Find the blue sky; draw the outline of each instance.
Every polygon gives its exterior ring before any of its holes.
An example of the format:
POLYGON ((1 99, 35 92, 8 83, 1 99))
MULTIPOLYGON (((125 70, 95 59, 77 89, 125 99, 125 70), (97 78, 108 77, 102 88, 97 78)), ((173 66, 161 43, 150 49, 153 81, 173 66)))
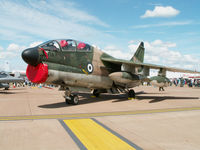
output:
POLYGON ((26 65, 21 58, 21 53, 23 49, 51 39, 70 38, 80 40, 99 47, 104 51, 116 57, 126 59, 130 59, 135 51, 140 41, 144 41, 146 49, 145 62, 189 69, 196 69, 200 71, 200 21, 200 8, 200 1, 196 0, 184 1, 176 0, 147 0, 143 1, 137 0, 103 0, 99 1, 87 0, 62 0, 38 0, 18 1, 0 0, 0 70, 4 69, 5 62, 9 62, 11 70, 26 70, 26 65))

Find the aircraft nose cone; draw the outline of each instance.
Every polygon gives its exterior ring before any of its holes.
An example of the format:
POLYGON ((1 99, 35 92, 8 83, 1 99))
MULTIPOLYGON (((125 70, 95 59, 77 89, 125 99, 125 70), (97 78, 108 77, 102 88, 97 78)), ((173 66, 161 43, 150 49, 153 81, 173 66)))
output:
POLYGON ((22 59, 28 64, 33 65, 31 66, 36 66, 40 63, 39 58, 39 53, 37 47, 33 48, 31 48, 27 49, 22 52, 22 59))

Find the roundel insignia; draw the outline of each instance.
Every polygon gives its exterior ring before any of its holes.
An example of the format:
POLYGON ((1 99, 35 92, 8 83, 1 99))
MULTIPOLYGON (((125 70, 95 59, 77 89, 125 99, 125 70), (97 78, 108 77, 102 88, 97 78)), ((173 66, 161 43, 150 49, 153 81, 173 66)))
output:
POLYGON ((87 68, 88 72, 91 73, 93 72, 93 65, 90 63, 88 63, 87 68))

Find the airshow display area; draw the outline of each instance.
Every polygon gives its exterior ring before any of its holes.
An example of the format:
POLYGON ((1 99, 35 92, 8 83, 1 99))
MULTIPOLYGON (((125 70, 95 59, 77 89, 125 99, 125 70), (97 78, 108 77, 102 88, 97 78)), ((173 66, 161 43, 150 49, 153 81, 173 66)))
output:
POLYGON ((199 10, 200 0, 187 1, 169 0, 164 1, 114 0, 89 1, 73 0, 33 0, 23 1, 1 0, 0 5, 0 128, 0 150, 94 150, 200 150, 200 58, 199 51, 200 29, 199 10))
MULTIPOLYGON (((5 90, 0 90, 0 133, 1 139, 0 144, 2 149, 86 149, 131 149, 135 150, 148 149, 189 149, 200 148, 199 142, 200 136, 198 128, 200 111, 199 77, 189 74, 187 78, 185 76, 168 79, 166 70, 150 71, 138 71, 138 65, 149 66, 163 68, 175 71, 198 73, 194 71, 158 66, 132 61, 119 60, 107 55, 100 53, 91 46, 87 46, 90 50, 83 50, 78 53, 78 46, 73 50, 67 50, 65 55, 59 56, 63 49, 53 49, 52 45, 49 46, 45 43, 37 47, 24 50, 21 57, 29 64, 27 68, 26 75, 22 72, 19 77, 13 77, 5 73, 1 73, 1 82, 6 82, 8 86, 9 82, 20 82, 12 84, 9 89, 6 85, 5 90), (77 55, 79 62, 83 63, 80 58, 87 54, 92 55, 96 60, 87 60, 85 66, 80 67, 70 58, 77 55), (123 66, 123 64, 134 66, 130 70, 135 70, 133 75, 125 70, 120 73, 112 73, 115 68, 130 69, 125 67, 116 67, 116 62, 123 66), (71 70, 67 69, 63 74, 63 65, 59 67, 58 65, 63 64, 57 59, 53 58, 57 55, 61 59, 67 57, 69 60, 65 66, 71 65, 71 70), (104 65, 102 56, 111 59, 114 64, 108 67, 104 65), (113 83, 112 87, 107 87, 108 83, 103 84, 103 80, 109 81, 106 76, 110 77, 113 83), (103 71, 94 68, 103 68, 99 66, 110 68, 113 70, 103 71), (41 65, 42 58, 44 58, 46 66, 41 65), (131 90, 135 92, 132 96, 130 93, 131 90), (49 70, 56 69, 58 73, 49 70), (102 83, 98 84, 97 77, 102 83), (54 64, 49 62, 57 62, 57 66, 54 64), (128 85, 130 90, 125 91, 128 85), (91 63, 91 68, 87 66, 91 63), (73 96, 66 94, 72 94, 73 89, 73 96), (151 75, 147 78, 145 75, 151 75), (126 73, 124 77, 122 73, 126 73), (71 75, 72 71, 75 74, 71 75), (63 95, 65 99, 63 102, 63 95)), ((142 42, 142 49, 141 44, 132 59, 137 59, 142 50, 144 55, 144 46, 142 42)), ((65 40, 68 42, 73 40, 65 40)))

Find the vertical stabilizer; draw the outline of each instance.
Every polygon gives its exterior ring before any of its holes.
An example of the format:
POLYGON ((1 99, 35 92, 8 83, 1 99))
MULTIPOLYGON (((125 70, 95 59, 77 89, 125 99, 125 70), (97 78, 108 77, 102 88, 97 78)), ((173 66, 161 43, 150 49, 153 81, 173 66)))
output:
POLYGON ((134 55, 131 59, 131 61, 136 62, 140 62, 141 64, 144 60, 144 53, 145 51, 144 44, 145 43, 141 42, 134 55))

